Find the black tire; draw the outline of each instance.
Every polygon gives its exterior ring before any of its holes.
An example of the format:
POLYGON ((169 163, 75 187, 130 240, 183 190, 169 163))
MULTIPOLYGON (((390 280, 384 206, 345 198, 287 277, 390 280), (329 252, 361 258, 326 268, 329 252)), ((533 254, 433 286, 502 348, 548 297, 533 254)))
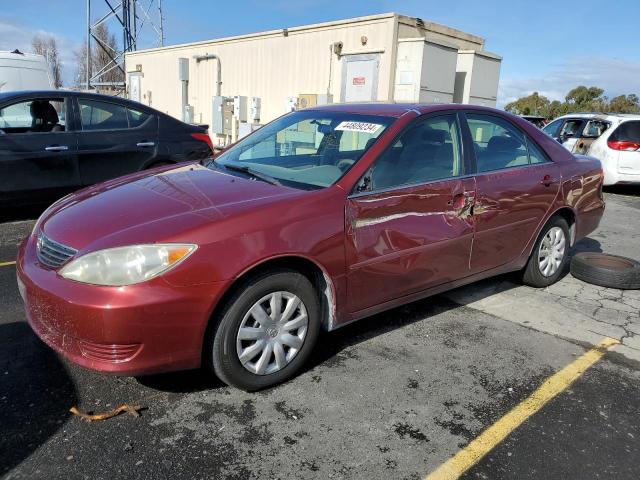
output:
POLYGON ((297 271, 286 269, 276 269, 252 278, 240 286, 228 300, 217 318, 215 330, 209 337, 205 346, 205 355, 210 355, 210 364, 218 378, 227 384, 246 391, 254 391, 274 386, 283 382, 295 375, 308 359, 318 338, 321 322, 321 310, 316 292, 309 279, 297 271), (267 295, 279 291, 290 292, 298 297, 305 306, 308 318, 307 330, 302 344, 297 353, 286 366, 273 373, 260 375, 247 370, 239 360, 236 348, 236 339, 244 316, 254 304, 267 295))
POLYGON ((624 257, 592 252, 583 252, 575 255, 571 262, 571 273, 574 277, 586 282, 604 287, 620 289, 640 289, 640 262, 624 257))
POLYGON ((565 219, 559 216, 552 216, 542 230, 533 248, 532 252, 524 269, 523 268, 521 279, 524 284, 537 288, 541 288, 549 286, 558 281, 562 274, 567 262, 570 243, 569 227, 565 219), (559 227, 564 234, 565 244, 563 257, 561 263, 555 272, 549 276, 545 276, 541 271, 539 265, 539 260, 540 246, 548 232, 555 227, 559 227))

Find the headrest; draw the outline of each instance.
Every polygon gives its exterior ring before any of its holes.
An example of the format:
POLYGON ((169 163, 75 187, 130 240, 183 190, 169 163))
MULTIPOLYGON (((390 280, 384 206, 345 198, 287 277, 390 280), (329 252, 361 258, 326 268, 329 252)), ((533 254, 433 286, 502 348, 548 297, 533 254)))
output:
POLYGON ((496 151, 509 151, 516 150, 520 148, 522 144, 518 139, 512 137, 506 136, 493 136, 489 141, 487 146, 487 150, 496 151))
POLYGON ((446 133, 444 130, 432 129, 424 129, 422 137, 422 141, 427 143, 441 145, 445 143, 446 139, 446 133))
POLYGON ((31 102, 30 107, 30 113, 33 119, 34 118, 40 118, 42 117, 43 105, 41 101, 36 100, 31 102))
POLYGON ((59 118, 54 106, 51 103, 47 102, 43 105, 42 114, 45 124, 52 124, 54 125, 58 123, 59 118))

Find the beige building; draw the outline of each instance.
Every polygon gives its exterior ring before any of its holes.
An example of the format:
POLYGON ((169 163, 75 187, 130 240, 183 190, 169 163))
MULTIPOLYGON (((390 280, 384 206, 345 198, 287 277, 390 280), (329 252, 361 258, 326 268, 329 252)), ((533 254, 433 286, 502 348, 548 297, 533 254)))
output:
POLYGON ((125 56, 129 97, 179 118, 210 125, 210 131, 222 143, 246 132, 252 124, 263 124, 291 110, 319 103, 361 101, 408 101, 442 103, 454 101, 495 106, 501 58, 484 51, 484 39, 449 27, 394 13, 376 15, 132 52, 125 56))

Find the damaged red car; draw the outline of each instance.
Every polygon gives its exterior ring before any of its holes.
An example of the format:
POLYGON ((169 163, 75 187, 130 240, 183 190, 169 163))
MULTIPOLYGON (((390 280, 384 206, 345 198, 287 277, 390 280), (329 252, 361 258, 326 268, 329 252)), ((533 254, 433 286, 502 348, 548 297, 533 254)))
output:
POLYGON ((552 284, 562 275, 571 245, 597 228, 603 212, 602 169, 598 160, 574 156, 527 121, 498 110, 464 105, 351 104, 317 107, 287 114, 249 135, 207 165, 185 164, 142 172, 81 190, 56 202, 40 218, 18 252, 18 282, 32 329, 49 345, 74 363, 99 371, 137 375, 208 366, 222 381, 248 391, 268 387, 292 377, 308 358, 322 328, 329 331, 381 311, 490 276, 518 270, 524 283, 538 288, 552 284))

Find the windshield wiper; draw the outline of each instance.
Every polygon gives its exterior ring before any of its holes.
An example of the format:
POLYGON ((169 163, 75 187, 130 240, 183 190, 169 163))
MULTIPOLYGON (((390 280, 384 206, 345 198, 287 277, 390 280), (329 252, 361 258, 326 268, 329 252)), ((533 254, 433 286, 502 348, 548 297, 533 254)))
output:
POLYGON ((255 178, 274 185, 281 185, 280 181, 273 177, 258 171, 254 170, 247 166, 230 164, 223 164, 224 168, 231 170, 245 173, 255 178))

